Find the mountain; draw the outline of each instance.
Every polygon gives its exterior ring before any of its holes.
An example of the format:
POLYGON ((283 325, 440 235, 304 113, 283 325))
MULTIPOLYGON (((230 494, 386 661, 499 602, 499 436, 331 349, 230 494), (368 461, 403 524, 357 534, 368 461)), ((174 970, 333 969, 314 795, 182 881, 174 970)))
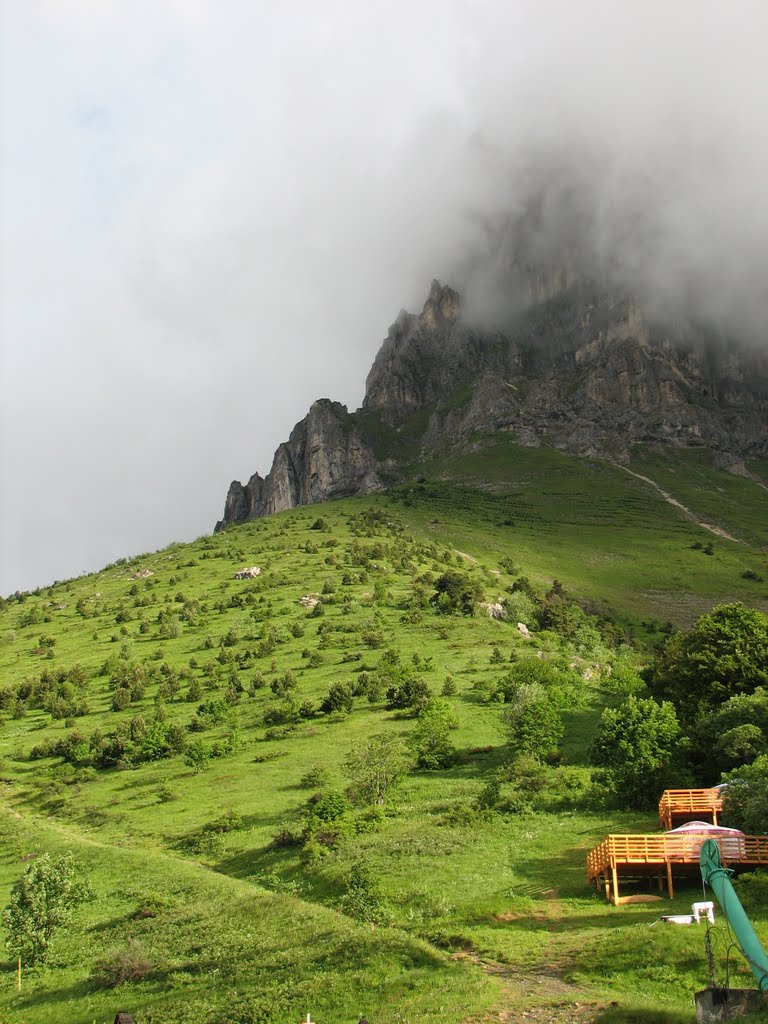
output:
POLYGON ((720 466, 744 473, 743 459, 768 456, 768 358, 764 352, 693 321, 665 324, 636 299, 624 297, 575 274, 565 260, 552 271, 530 270, 514 310, 492 328, 471 322, 462 312, 462 299, 455 290, 434 280, 420 315, 401 312, 389 330, 368 375, 363 406, 355 412, 327 399, 318 400, 279 448, 266 478, 255 473, 245 485, 235 480, 229 488, 223 517, 216 529, 305 504, 375 492, 409 477, 409 471, 448 451, 464 451, 499 433, 523 447, 547 446, 576 455, 629 463, 633 445, 708 449, 720 466))
MULTIPOLYGON (((306 1019, 331 1024, 367 1019, 379 1024, 504 1024, 513 1012, 530 1024, 680 1024, 689 1012, 691 994, 706 984, 708 963, 694 930, 686 944, 655 924, 662 913, 685 913, 701 887, 694 879, 669 902, 614 907, 587 885, 585 854, 608 834, 655 832, 656 814, 603 805, 605 791, 592 785, 587 753, 603 711, 635 691, 654 644, 725 600, 768 609, 764 492, 751 480, 717 470, 697 451, 637 455, 635 470, 659 481, 705 522, 716 519, 736 540, 713 536, 638 477, 604 461, 515 445, 499 435, 480 451, 448 454, 429 479, 313 508, 299 508, 107 566, 103 571, 0 601, 0 840, 0 907, 25 871, 68 852, 79 862, 95 896, 55 933, 47 967, 23 963, 20 993, 15 957, 5 957, 0 1020, 9 1024, 109 1024, 121 1008, 139 1024, 275 1024, 306 1019), (350 755, 383 738, 410 751, 423 737, 424 717, 403 702, 433 696, 457 758, 448 768, 431 763, 408 772, 384 806, 347 791, 358 774, 350 755), (499 685, 523 678, 529 694, 550 693, 564 724, 560 754, 545 757, 543 747, 513 766, 499 685), (477 614, 444 606, 439 580, 466 583, 477 614)), ((715 951, 718 978, 738 969, 723 947, 715 951)), ((752 920, 768 942, 768 915, 758 906, 752 920)), ((746 749, 737 726, 729 750, 746 749)))

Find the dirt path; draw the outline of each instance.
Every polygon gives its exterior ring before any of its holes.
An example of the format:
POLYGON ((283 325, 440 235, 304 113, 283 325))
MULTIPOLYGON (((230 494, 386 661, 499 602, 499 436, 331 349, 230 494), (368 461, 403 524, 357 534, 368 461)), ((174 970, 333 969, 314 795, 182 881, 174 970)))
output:
POLYGON ((498 979, 502 986, 502 996, 496 1008, 487 1014, 468 1017, 463 1024, 489 1024, 493 1021, 502 1024, 581 1024, 594 1024, 603 1006, 579 1001, 579 990, 564 980, 562 973, 554 964, 547 970, 538 969, 524 970, 509 965, 485 960, 473 951, 462 951, 454 954, 453 959, 474 964, 487 974, 498 979))
POLYGON ((691 520, 701 527, 722 538, 738 543, 744 543, 721 528, 701 521, 691 510, 667 492, 652 479, 617 463, 613 463, 616 467, 633 476, 649 484, 656 489, 666 502, 680 510, 691 520))

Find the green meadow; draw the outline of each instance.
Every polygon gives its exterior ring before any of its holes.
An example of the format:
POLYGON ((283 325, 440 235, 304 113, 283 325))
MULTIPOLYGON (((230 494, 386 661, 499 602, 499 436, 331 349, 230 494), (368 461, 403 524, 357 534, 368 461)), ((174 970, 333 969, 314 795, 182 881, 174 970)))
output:
MULTIPOLYGON (((621 699, 620 672, 642 669, 664 637, 720 603, 737 601, 768 611, 765 488, 747 477, 725 474, 698 451, 668 456, 637 450, 630 468, 654 481, 689 511, 670 505, 654 486, 609 463, 580 461, 549 449, 524 449, 493 439, 478 439, 475 452, 418 466, 410 482, 378 495, 301 508, 165 549, 122 559, 103 571, 5 599, 0 615, 1 794, 0 892, 5 906, 14 883, 39 854, 73 852, 94 892, 56 936, 47 966, 23 968, 7 956, 0 971, 1 1024, 108 1024, 122 1008, 139 1024, 266 1024, 311 1018, 321 1024, 484 1020, 678 1022, 693 1020, 693 993, 709 983, 703 929, 665 926, 660 914, 686 912, 702 887, 682 885, 673 901, 614 907, 586 885, 585 853, 608 832, 658 830, 654 815, 614 807, 591 781, 587 752, 603 708, 621 699), (453 763, 437 770, 413 765, 381 804, 353 798, 348 756, 376 736, 395 737, 414 750, 414 706, 397 706, 387 691, 415 680, 450 708, 453 763), (529 658, 560 668, 571 682, 558 756, 528 759, 519 778, 503 773, 510 760, 497 680, 529 658), (441 613, 435 586, 444 574, 460 575, 478 596, 474 614, 441 613), (563 627, 537 628, 530 616, 537 600, 561 592, 578 615, 563 627), (506 618, 494 619, 484 606, 505 602, 506 618), (484 795, 495 779, 502 795, 491 805, 484 795), (235 580, 235 573, 254 565, 259 575, 235 580)), ((715 954, 720 979, 752 985, 719 923, 715 954)), ((744 900, 760 934, 768 940, 768 904, 758 879, 741 882, 744 900)))

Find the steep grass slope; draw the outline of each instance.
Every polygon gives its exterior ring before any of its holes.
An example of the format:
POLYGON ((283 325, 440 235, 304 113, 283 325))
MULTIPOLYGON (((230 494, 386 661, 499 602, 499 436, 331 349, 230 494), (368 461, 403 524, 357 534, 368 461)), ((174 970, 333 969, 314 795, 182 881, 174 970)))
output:
POLYGON ((8 601, 2 611, 2 901, 28 861, 41 851, 71 849, 85 865, 97 896, 59 939, 54 962, 15 990, 15 964, 3 971, 0 1021, 110 1021, 117 1008, 131 1009, 139 1021, 232 1024, 298 1019, 309 1010, 320 1023, 353 1020, 358 1011, 377 1021, 466 1020, 524 1005, 534 1020, 687 1020, 689 993, 707 982, 701 935, 653 928, 659 907, 611 908, 584 886, 584 852, 607 831, 656 828, 649 816, 601 810, 590 795, 586 751, 602 708, 618 696, 606 666, 638 666, 645 654, 622 643, 628 630, 643 643, 657 641, 667 620, 683 626, 717 602, 730 599, 768 608, 760 519, 766 492, 750 480, 720 474, 693 454, 666 462, 644 452, 640 473, 656 480, 691 511, 670 505, 653 486, 609 464, 580 462, 552 451, 519 449, 494 440, 469 458, 432 463, 390 494, 305 508, 116 564, 103 571, 8 601), (385 690, 405 678, 419 678, 451 704, 456 762, 443 771, 413 771, 383 809, 344 805, 345 760, 350 749, 378 733, 409 739, 416 726, 410 712, 391 707, 385 690), (528 658, 563 667, 573 686, 560 765, 531 767, 524 784, 508 779, 502 812, 484 811, 482 793, 508 755, 498 703, 487 700, 511 662, 528 658), (523 578, 541 595, 558 579, 583 605, 614 620, 613 626, 537 631, 528 640, 515 627, 532 609, 523 578), (491 602, 507 599, 510 618, 438 614, 430 598, 441 573, 460 572, 491 602), (132 947, 140 942, 147 976, 111 991, 100 986, 96 962, 132 947), (359 864, 367 868, 376 926, 355 920, 352 880, 359 864), (348 684, 352 708, 320 709, 334 683, 348 684), (727 541, 696 525, 696 519, 718 526, 736 539, 727 541), (232 578, 246 565, 261 570, 252 580, 232 578), (318 808, 328 815, 326 832, 318 828, 318 808))

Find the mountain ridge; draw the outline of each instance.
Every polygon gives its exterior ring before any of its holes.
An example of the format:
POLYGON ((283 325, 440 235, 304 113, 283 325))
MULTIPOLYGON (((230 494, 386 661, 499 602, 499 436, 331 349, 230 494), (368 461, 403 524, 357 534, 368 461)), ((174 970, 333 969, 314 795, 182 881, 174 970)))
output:
POLYGON ((504 434, 525 447, 549 446, 571 454, 628 464, 633 444, 709 448, 719 466, 744 472, 743 459, 768 456, 768 356, 704 325, 684 321, 670 326, 655 322, 636 298, 617 295, 563 266, 528 285, 529 304, 522 304, 503 327, 481 327, 465 321, 460 293, 434 279, 420 315, 401 310, 374 359, 361 408, 353 412, 331 399, 318 399, 278 449, 266 478, 255 473, 246 484, 231 482, 223 515, 215 529, 310 503, 373 493, 406 478, 408 466, 420 464, 448 446, 460 450, 480 435, 504 434))

